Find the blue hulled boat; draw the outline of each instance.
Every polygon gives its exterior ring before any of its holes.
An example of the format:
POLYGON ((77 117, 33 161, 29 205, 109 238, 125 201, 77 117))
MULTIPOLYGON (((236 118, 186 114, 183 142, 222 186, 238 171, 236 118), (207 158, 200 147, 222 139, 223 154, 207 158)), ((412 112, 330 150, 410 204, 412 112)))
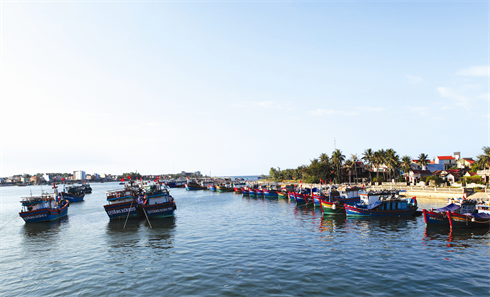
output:
POLYGON ((69 202, 65 200, 61 200, 55 190, 55 194, 44 194, 44 192, 41 196, 33 197, 29 197, 21 198, 22 209, 19 215, 23 218, 26 223, 37 222, 44 222, 56 220, 66 216, 68 212, 69 202))
POLYGON ((417 204, 415 199, 411 198, 403 198, 398 196, 398 191, 386 191, 374 192, 360 192, 361 202, 350 205, 348 204, 344 204, 347 217, 348 216, 363 216, 378 217, 401 216, 412 216, 417 209, 417 204))
POLYGON ((140 211, 140 216, 144 216, 148 218, 155 217, 155 218, 170 217, 174 217, 174 211, 177 209, 174 198, 169 194, 167 187, 157 183, 158 184, 147 185, 142 187, 143 191, 142 195, 138 199, 138 203, 140 211))
POLYGON ((137 196, 138 192, 136 188, 126 187, 125 189, 108 191, 106 193, 108 204, 103 206, 106 212, 110 219, 121 218, 134 217, 138 217, 137 206, 137 196))
POLYGON ((82 202, 85 196, 85 190, 78 186, 73 186, 75 187, 68 187, 68 189, 69 190, 58 193, 61 195, 62 199, 65 199, 71 202, 82 202))

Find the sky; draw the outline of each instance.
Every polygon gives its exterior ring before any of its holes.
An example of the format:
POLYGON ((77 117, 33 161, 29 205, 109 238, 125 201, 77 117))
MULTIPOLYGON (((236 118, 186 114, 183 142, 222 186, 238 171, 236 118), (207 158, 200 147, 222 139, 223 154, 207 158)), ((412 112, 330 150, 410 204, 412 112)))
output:
POLYGON ((211 176, 268 174, 271 167, 283 169, 306 165, 323 153, 330 155, 337 148, 349 159, 355 153, 359 158, 366 149, 394 149, 400 157, 407 155, 415 159, 423 152, 431 158, 461 152, 462 157, 477 157, 485 146, 490 146, 490 77, 489 1, 321 1, 140 1, 1 1, 0 176, 83 170, 89 173, 119 174, 134 171, 144 174, 158 174, 200 171, 211 176))

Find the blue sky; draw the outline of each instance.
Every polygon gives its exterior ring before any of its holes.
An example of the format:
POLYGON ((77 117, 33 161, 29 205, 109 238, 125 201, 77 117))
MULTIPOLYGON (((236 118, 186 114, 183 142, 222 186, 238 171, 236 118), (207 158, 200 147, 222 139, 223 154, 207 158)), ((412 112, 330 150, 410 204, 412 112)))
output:
POLYGON ((22 173, 86 171, 90 173, 119 173, 131 171, 152 174, 199 170, 211 175, 248 175, 268 173, 270 167, 295 168, 324 153, 331 154, 336 145, 348 158, 369 148, 375 150, 393 148, 400 156, 407 155, 415 158, 422 152, 432 157, 460 152, 465 157, 476 157, 489 142, 489 5, 487 1, 433 2, 377 1, 325 2, 219 2, 24 2, 4 1, 2 5, 1 108, 1 157, 0 176, 22 173))

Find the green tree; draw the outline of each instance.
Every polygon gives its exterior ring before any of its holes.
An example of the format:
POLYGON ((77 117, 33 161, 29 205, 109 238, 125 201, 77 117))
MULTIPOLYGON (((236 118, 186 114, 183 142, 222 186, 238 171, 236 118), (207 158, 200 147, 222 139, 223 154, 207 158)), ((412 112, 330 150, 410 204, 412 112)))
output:
POLYGON ((483 154, 477 156, 477 163, 479 167, 480 168, 484 170, 488 168, 490 168, 490 147, 485 147, 485 146, 481 149, 483 150, 483 154))
POLYGON ((402 157, 402 161, 401 166, 402 169, 408 178, 408 176, 409 172, 411 168, 411 163, 412 161, 410 156, 406 155, 402 157))
POLYGON ((332 154, 332 162, 337 171, 337 183, 339 184, 342 182, 340 170, 345 160, 345 157, 339 149, 336 149, 332 154))
POLYGON ((427 154, 421 153, 418 158, 419 160, 420 165, 421 163, 422 169, 424 169, 425 165, 426 167, 429 162, 428 157, 428 155, 427 154))
POLYGON ((374 156, 374 154, 371 148, 369 148, 364 151, 362 159, 366 162, 365 163, 369 168, 369 174, 370 182, 372 182, 372 178, 371 174, 373 162, 374 156))

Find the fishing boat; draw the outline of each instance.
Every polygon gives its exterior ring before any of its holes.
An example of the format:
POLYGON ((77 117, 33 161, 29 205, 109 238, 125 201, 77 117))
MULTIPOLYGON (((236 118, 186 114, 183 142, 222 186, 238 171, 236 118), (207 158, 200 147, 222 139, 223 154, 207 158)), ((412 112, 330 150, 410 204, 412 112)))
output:
POLYGON ((242 192, 242 195, 245 196, 249 196, 249 188, 246 186, 245 186, 241 188, 242 192))
POLYGON ((256 194, 255 187, 254 185, 250 185, 249 187, 248 185, 248 193, 250 197, 254 197, 258 196, 256 194))
POLYGON ((106 212, 110 219, 136 217, 138 216, 137 207, 137 198, 138 192, 136 188, 126 187, 125 189, 106 191, 106 197, 108 204, 103 206, 106 212))
POLYGON ((264 197, 269 198, 277 198, 278 196, 278 191, 277 186, 267 186, 262 189, 262 194, 263 192, 264 197))
POLYGON ((246 186, 246 183, 244 182, 234 182, 233 185, 233 187, 235 194, 243 194, 243 191, 246 186))
POLYGON ((205 186, 203 186, 198 183, 194 181, 188 181, 185 185, 186 190, 190 191, 195 190, 204 190, 208 188, 205 186))
POLYGON ((424 209, 423 214, 426 225, 446 227, 467 227, 471 228, 480 227, 490 227, 490 214, 485 212, 485 208, 482 208, 480 204, 475 200, 458 198, 456 199, 452 198, 448 200, 448 204, 444 207, 430 210, 424 209))
POLYGON ((90 185, 91 184, 83 184, 81 187, 81 189, 85 192, 83 193, 88 194, 92 193, 92 189, 90 185))
POLYGON ((221 185, 216 185, 216 191, 219 192, 234 192, 233 186, 230 184, 219 184, 221 185))
POLYGON ((173 217, 176 209, 177 209, 174 198, 170 195, 167 187, 158 183, 146 185, 142 187, 143 191, 141 195, 139 196, 138 201, 140 216, 143 216, 147 218, 154 218, 173 217))
POLYGON ((216 185, 214 184, 208 184, 207 189, 211 191, 216 192, 216 185))
POLYGON ((379 217, 402 216, 412 216, 417 209, 417 203, 415 199, 411 198, 405 198, 398 195, 399 191, 377 191, 379 192, 371 191, 368 192, 360 191, 361 202, 350 205, 344 203, 346 214, 348 216, 358 216, 379 217))
POLYGON ((26 223, 37 222, 44 222, 56 220, 66 216, 68 212, 69 202, 59 197, 55 189, 55 193, 50 194, 44 193, 40 196, 34 196, 21 198, 22 209, 19 215, 23 218, 26 223))
POLYGON ((72 186, 67 189, 59 193, 61 195, 62 199, 65 199, 71 202, 81 202, 84 200, 85 194, 84 190, 79 186, 72 186))

